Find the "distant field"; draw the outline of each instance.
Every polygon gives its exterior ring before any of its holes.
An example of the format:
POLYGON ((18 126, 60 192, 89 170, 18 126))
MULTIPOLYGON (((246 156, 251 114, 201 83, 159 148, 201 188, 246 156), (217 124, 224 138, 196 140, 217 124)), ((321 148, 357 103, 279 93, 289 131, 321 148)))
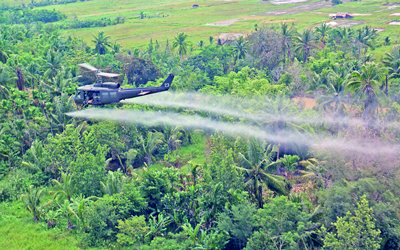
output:
MULTIPOLYGON (((385 1, 364 0, 360 2, 350 2, 332 7, 330 2, 321 1, 289 0, 275 0, 268 2, 257 0, 203 0, 199 1, 181 0, 94 0, 63 5, 51 5, 43 8, 60 10, 70 18, 94 18, 123 16, 127 21, 123 24, 101 28, 91 28, 75 30, 67 30, 62 32, 82 37, 84 41, 91 43, 92 33, 97 33, 98 30, 104 30, 106 34, 126 48, 132 48, 141 47, 147 44, 151 37, 163 44, 167 39, 171 39, 179 32, 189 33, 189 40, 196 44, 199 40, 208 41, 208 37, 231 36, 235 34, 247 34, 253 31, 256 22, 259 26, 266 25, 276 25, 283 21, 295 24, 298 29, 313 27, 322 22, 328 22, 333 26, 339 26, 356 27, 368 24, 380 31, 383 37, 390 36, 393 42, 400 42, 400 26, 388 24, 392 21, 400 20, 400 15, 392 15, 400 12, 400 5, 384 6, 385 1), (328 15, 337 12, 347 12, 357 14, 353 20, 332 21, 328 15), (139 19, 140 11, 151 18, 139 19), (194 3, 200 6, 197 8, 193 8, 194 3)), ((29 2, 24 0, 5 0, 1 2, 18 4, 29 2)), ((374 51, 378 56, 385 52, 390 46, 374 51)))

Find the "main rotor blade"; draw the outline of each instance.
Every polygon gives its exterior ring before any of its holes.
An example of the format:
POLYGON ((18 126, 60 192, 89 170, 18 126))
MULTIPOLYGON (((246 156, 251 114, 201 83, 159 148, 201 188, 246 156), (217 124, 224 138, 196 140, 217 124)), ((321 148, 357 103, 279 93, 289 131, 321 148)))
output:
POLYGON ((84 64, 79 64, 77 65, 83 68, 86 68, 87 69, 95 72, 99 70, 98 69, 91 65, 86 63, 82 63, 84 64))
POLYGON ((113 73, 109 73, 101 72, 99 73, 98 74, 98 75, 106 77, 117 77, 121 75, 119 74, 113 73))

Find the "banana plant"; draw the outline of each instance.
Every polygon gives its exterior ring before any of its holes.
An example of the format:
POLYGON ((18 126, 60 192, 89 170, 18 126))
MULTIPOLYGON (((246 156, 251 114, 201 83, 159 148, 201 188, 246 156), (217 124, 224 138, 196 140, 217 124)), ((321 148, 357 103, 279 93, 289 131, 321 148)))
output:
POLYGON ((39 189, 35 188, 32 184, 29 188, 27 193, 21 195, 20 199, 24 204, 29 211, 33 214, 34 220, 35 221, 36 221, 42 217, 43 211, 44 208, 51 204, 51 202, 48 202, 42 205, 41 204, 41 199, 44 193, 45 189, 46 188, 39 189))
POLYGON ((204 234, 199 233, 201 232, 200 229, 203 222, 203 220, 201 220, 201 222, 196 225, 197 226, 193 228, 191 224, 187 222, 183 225, 182 226, 183 231, 189 236, 189 238, 192 242, 193 246, 196 246, 197 244, 202 242, 204 238, 204 234))
POLYGON ((166 227, 170 224, 172 223, 172 219, 171 219, 168 217, 164 217, 164 215, 163 214, 159 214, 158 217, 156 217, 152 215, 150 215, 149 226, 150 231, 144 236, 149 237, 152 239, 155 237, 160 236, 164 236, 164 232, 166 231, 166 227))
POLYGON ((56 189, 56 191, 51 191, 48 193, 54 196, 52 197, 63 196, 70 202, 72 202, 72 198, 76 193, 76 188, 74 184, 74 182, 73 175, 69 173, 61 173, 61 178, 62 182, 57 181, 59 180, 53 179, 52 181, 56 189))

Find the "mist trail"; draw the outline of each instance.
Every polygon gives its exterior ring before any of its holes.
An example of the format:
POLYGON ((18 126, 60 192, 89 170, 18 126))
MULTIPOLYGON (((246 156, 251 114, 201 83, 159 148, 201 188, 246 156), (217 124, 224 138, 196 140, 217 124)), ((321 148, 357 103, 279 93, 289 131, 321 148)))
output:
POLYGON ((221 122, 195 115, 191 116, 170 112, 159 112, 149 111, 127 110, 99 109, 88 109, 69 113, 65 115, 80 118, 102 120, 107 120, 152 126, 162 125, 179 126, 186 128, 195 128, 226 133, 232 135, 241 135, 250 136, 271 142, 288 143, 295 143, 301 145, 307 145, 317 149, 334 149, 347 150, 359 153, 368 154, 389 154, 400 152, 400 145, 381 145, 378 147, 376 142, 370 142, 362 143, 352 140, 347 140, 335 138, 320 138, 306 134, 301 134, 294 132, 285 131, 280 134, 269 133, 259 129, 250 125, 221 122))
POLYGON ((145 96, 140 98, 136 98, 123 101, 123 103, 134 104, 140 104, 173 108, 186 108, 206 112, 237 117, 257 121, 281 121, 298 123, 319 124, 327 124, 332 125, 343 124, 351 126, 378 126, 374 124, 368 124, 362 119, 346 117, 335 117, 328 115, 326 115, 314 118, 302 118, 295 114, 291 115, 283 114, 278 114, 272 112, 263 104, 267 100, 262 98, 256 99, 241 99, 232 97, 209 95, 197 93, 162 92, 156 96, 145 96))
POLYGON ((227 133, 233 135, 244 135, 274 141, 279 141, 283 143, 287 143, 295 141, 303 141, 304 144, 309 139, 307 135, 303 135, 296 133, 283 133, 279 135, 268 133, 250 125, 221 122, 195 115, 196 116, 191 116, 170 112, 145 111, 131 110, 96 109, 87 109, 85 110, 67 113, 66 115, 81 118, 101 120, 107 120, 152 126, 164 125, 179 126, 186 128, 196 128, 200 129, 227 133))

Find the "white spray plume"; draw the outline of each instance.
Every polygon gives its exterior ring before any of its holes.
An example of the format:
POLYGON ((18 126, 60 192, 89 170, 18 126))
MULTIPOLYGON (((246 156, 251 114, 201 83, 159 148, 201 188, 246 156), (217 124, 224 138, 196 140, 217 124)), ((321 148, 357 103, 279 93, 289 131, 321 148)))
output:
MULTIPOLYGON (((173 108, 186 108, 206 112, 242 118, 257 121, 280 121, 298 123, 319 124, 326 123, 324 124, 336 125, 341 124, 351 126, 366 126, 367 124, 363 119, 347 117, 341 117, 317 114, 319 117, 312 117, 304 118, 295 113, 287 114, 276 112, 272 112, 265 105, 268 99, 262 98, 244 98, 210 95, 200 93, 186 92, 179 93, 177 92, 164 92, 156 95, 151 95, 122 101, 123 103, 132 104, 140 104, 173 108)), ((372 126, 378 126, 369 124, 367 125, 372 126)))
POLYGON ((353 140, 348 140, 337 138, 321 138, 313 137, 307 134, 302 134, 294 132, 284 131, 279 134, 275 134, 264 131, 250 125, 243 124, 222 122, 213 120, 196 115, 192 116, 184 115, 171 112, 127 110, 101 109, 88 109, 69 113, 65 115, 81 118, 103 120, 109 120, 151 126, 164 125, 177 126, 222 132, 233 135, 243 135, 280 143, 295 143, 301 145, 311 145, 316 148, 346 150, 366 154, 377 154, 398 153, 400 149, 400 145, 380 145, 378 148, 376 143, 372 142, 361 143, 353 140))

